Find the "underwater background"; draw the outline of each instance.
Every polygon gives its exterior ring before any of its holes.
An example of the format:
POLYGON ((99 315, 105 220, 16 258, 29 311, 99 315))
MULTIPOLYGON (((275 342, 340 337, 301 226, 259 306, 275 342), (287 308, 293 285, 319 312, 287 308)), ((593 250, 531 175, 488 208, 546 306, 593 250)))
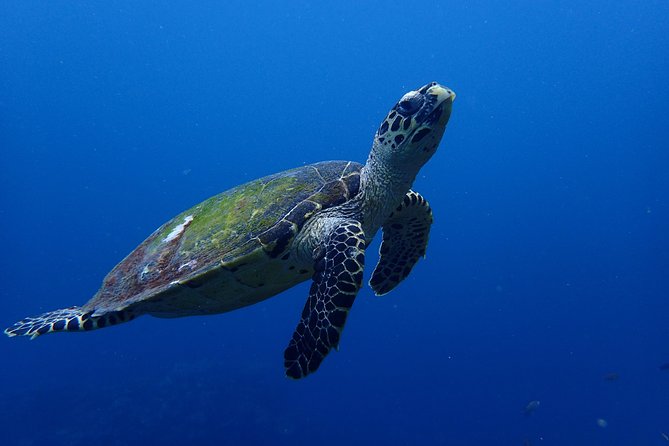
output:
MULTIPOLYGON (((308 282, 260 304, 222 315, 164 320, 147 317, 102 331, 44 336, 36 340, 0 338, 0 445, 274 444, 279 445, 669 445, 669 347, 669 143, 669 4, 665 1, 427 1, 423 2, 193 1, 4 1, 0 3, 0 284, 0 321, 5 328, 23 317, 88 301, 110 269, 164 221, 208 197, 256 177, 325 159, 366 160, 376 127, 403 93, 435 80, 458 93, 440 150, 421 171, 414 187, 430 201, 435 217, 426 259, 391 294, 377 298, 365 285, 350 313, 339 351, 330 354, 317 373, 297 382, 284 378, 283 354, 307 298, 308 282)), ((368 251, 366 281, 377 258, 379 236, 368 251)))

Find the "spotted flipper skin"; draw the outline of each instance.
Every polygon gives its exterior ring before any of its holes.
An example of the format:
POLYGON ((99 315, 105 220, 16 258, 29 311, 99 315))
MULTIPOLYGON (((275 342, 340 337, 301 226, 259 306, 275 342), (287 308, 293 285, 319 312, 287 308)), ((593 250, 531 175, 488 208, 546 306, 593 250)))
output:
POLYGON ((316 371, 323 360, 330 350, 338 347, 341 334, 349 311, 362 284, 364 262, 365 238, 360 222, 347 220, 337 226, 330 234, 321 253, 315 261, 315 272, 308 299, 304 307, 301 318, 290 342, 284 353, 286 375, 291 378, 298 379, 316 371))
POLYGON ((29 336, 33 339, 41 335, 54 332, 69 331, 88 331, 113 325, 133 319, 134 315, 128 311, 119 311, 111 312, 98 316, 93 316, 93 311, 86 311, 79 307, 70 307, 49 312, 33 317, 26 318, 5 329, 4 333, 10 337, 19 336, 29 336))
POLYGON ((386 294, 396 287, 403 279, 407 277, 420 257, 425 257, 430 228, 433 221, 432 212, 428 202, 417 192, 409 191, 405 196, 401 204, 397 207, 383 226, 383 237, 380 249, 380 259, 373 273, 369 283, 376 295, 386 294))

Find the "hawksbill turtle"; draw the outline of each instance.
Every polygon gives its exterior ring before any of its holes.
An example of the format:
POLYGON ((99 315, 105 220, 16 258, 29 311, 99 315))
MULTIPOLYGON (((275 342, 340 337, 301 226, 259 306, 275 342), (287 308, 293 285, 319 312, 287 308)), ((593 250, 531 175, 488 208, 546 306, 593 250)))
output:
POLYGON ((145 314, 166 318, 227 312, 262 301, 308 279, 312 280, 308 298, 294 333, 284 353, 285 372, 288 377, 301 378, 316 370, 330 350, 338 346, 347 315, 362 284, 365 250, 379 229, 383 230, 379 261, 370 279, 370 286, 377 295, 388 293, 406 278, 419 258, 424 256, 433 219, 429 203, 411 187, 419 170, 435 153, 447 125, 455 95, 453 91, 434 82, 405 94, 388 113, 375 134, 372 148, 365 165, 349 161, 328 161, 304 166, 254 180, 221 193, 183 212, 159 228, 108 273, 98 291, 86 304, 53 311, 21 320, 4 331, 9 336, 38 336, 52 332, 93 330, 126 322, 145 314))

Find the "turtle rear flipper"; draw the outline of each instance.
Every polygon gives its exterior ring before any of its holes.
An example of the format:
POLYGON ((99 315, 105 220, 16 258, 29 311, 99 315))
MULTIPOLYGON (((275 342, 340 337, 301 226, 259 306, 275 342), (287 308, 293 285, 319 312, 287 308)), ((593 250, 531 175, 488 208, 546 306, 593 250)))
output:
POLYGON ((33 339, 41 335, 53 332, 68 331, 88 331, 128 321, 134 318, 134 314, 127 310, 123 310, 105 313, 98 316, 93 316, 93 311, 83 309, 76 306, 44 313, 38 316, 26 318, 5 329, 4 333, 10 337, 19 336, 29 336, 33 339))

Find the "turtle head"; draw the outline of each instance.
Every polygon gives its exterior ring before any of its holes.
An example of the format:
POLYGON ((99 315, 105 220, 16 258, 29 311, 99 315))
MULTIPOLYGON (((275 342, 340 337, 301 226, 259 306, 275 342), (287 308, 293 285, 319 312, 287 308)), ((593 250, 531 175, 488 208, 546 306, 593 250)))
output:
POLYGON ((435 152, 442 137, 451 113, 452 105, 455 95, 453 91, 436 83, 432 82, 416 90, 406 93, 390 111, 376 132, 372 156, 380 157, 394 168, 415 169, 414 175, 429 159, 435 152))

